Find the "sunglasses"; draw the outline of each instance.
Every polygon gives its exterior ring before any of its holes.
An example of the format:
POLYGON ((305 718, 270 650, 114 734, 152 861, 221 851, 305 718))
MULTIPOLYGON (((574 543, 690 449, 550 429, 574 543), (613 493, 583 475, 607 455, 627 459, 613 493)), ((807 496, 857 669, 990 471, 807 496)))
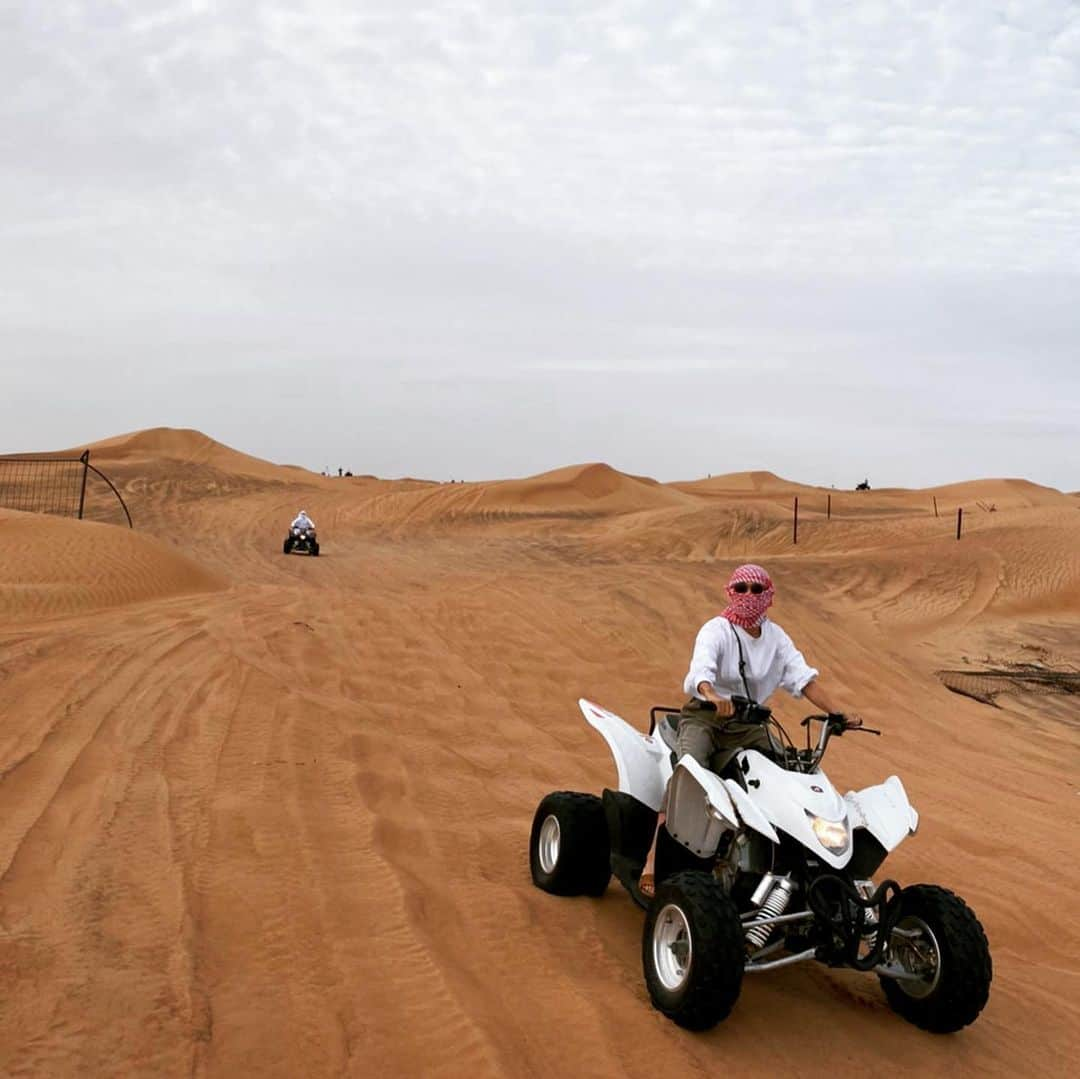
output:
POLYGON ((750 593, 756 595, 760 595, 766 590, 766 586, 758 583, 737 582, 731 586, 733 592, 740 594, 750 593))

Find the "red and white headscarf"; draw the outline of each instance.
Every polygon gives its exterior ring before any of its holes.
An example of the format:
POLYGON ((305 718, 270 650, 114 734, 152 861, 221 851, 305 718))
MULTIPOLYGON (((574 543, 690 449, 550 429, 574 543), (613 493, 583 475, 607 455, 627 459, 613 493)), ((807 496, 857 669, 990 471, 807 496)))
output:
POLYGON ((767 572, 757 564, 744 564, 733 571, 726 587, 729 604, 721 613, 722 617, 743 628, 751 628, 760 625, 765 618, 767 609, 771 606, 775 593, 773 583, 767 572), (735 592, 732 586, 739 582, 756 583, 763 585, 764 590, 758 594, 747 591, 743 593, 735 592))

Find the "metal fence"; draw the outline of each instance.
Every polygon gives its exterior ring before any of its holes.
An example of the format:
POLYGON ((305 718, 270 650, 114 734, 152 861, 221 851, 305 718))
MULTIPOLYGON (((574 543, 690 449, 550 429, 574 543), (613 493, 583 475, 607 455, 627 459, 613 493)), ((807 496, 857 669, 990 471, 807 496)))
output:
POLYGON ((995 704, 995 699, 999 694, 1007 692, 1020 692, 1028 694, 1057 694, 1080 695, 1080 672, 1054 670, 1029 664, 1018 664, 1006 667, 981 670, 941 670, 937 672, 939 678, 946 687, 954 692, 988 704, 995 704))
POLYGON ((87 510, 88 479, 92 473, 104 482, 123 510, 129 527, 133 527, 132 518, 123 497, 109 478, 90 463, 90 451, 86 450, 79 457, 67 457, 45 454, 0 456, 0 506, 17 510, 83 519, 87 510))

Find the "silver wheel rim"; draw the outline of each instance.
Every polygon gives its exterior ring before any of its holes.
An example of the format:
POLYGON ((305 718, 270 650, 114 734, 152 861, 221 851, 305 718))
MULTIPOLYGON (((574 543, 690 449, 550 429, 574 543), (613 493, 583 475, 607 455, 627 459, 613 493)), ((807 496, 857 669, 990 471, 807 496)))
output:
POLYGON ((553 814, 547 816, 541 826, 538 841, 538 855, 541 867, 545 873, 550 874, 554 871, 559 857, 561 834, 558 818, 553 814))
POLYGON ((922 999, 931 994, 939 984, 941 973, 941 953, 938 941, 930 926, 920 918, 910 915, 900 920, 896 927, 914 935, 899 937, 894 934, 891 941, 891 949, 893 956, 906 971, 919 977, 913 978, 897 978, 896 982, 905 994, 915 999, 922 999))
POLYGON ((667 904, 660 911, 654 923, 652 938, 652 955, 654 970, 661 983, 668 991, 675 992, 683 987, 688 977, 692 960, 692 938, 688 921, 682 910, 676 904, 667 904))

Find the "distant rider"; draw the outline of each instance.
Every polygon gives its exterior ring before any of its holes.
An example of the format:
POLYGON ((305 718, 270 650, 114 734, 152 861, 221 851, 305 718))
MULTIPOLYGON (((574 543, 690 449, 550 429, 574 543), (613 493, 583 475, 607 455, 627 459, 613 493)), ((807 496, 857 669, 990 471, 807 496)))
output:
MULTIPOLYGON (((771 747, 764 729, 759 723, 729 722, 736 713, 731 697, 742 696, 764 705, 778 687, 797 697, 804 696, 825 713, 841 712, 831 693, 821 686, 817 670, 809 666, 786 632, 765 616, 776 592, 768 573, 756 564, 743 564, 733 572, 726 587, 729 604, 718 616, 703 624, 697 636, 683 690, 690 696, 682 708, 677 732, 676 757, 688 754, 705 767, 720 772, 741 748, 753 748, 767 753, 771 747)), ((655 853, 660 827, 665 823, 666 795, 638 887, 642 895, 650 899, 655 893, 655 853)), ((849 712, 846 718, 849 726, 862 726, 862 718, 849 712)))

